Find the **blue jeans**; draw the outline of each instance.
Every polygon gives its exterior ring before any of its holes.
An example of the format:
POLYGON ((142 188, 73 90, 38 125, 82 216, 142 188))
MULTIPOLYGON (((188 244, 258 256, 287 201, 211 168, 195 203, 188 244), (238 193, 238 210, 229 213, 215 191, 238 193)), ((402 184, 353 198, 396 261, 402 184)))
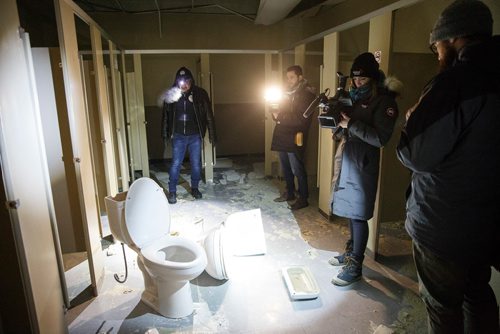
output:
POLYGON ((169 192, 176 192, 176 188, 178 181, 181 167, 185 156, 186 150, 189 150, 189 157, 191 168, 191 188, 197 188, 201 179, 201 145, 202 141, 199 134, 191 135, 174 134, 172 140, 172 161, 169 172, 169 192))
POLYGON ((285 180, 287 189, 288 196, 290 197, 294 195, 295 187, 295 181, 294 177, 297 177, 298 183, 298 191, 301 198, 307 200, 309 195, 308 190, 307 176, 305 168, 303 161, 299 158, 297 154, 292 152, 279 152, 279 157, 285 180))
MULTIPOLYGON (((427 309, 429 333, 460 333, 499 334, 499 318, 498 307, 494 293, 489 284, 491 276, 491 266, 485 262, 480 254, 472 258, 472 261, 450 261, 438 257, 427 249, 414 242, 413 247, 414 258, 419 280, 419 291, 427 309)), ((464 248, 464 252, 469 251, 464 248)))

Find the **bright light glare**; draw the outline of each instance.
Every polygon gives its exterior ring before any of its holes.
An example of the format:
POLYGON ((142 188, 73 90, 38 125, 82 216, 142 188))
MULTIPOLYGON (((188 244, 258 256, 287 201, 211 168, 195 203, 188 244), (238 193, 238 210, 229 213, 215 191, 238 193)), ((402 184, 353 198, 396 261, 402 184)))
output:
POLYGON ((282 97, 282 93, 281 88, 280 88, 276 86, 272 86, 265 89, 264 96, 265 100, 270 103, 277 103, 280 101, 282 97))

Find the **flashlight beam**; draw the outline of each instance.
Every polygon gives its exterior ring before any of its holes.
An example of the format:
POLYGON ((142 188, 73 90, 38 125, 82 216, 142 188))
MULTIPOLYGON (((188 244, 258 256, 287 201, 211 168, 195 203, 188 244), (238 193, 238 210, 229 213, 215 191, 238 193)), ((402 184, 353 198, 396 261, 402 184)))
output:
POLYGON ((264 92, 264 98, 267 102, 272 103, 278 103, 281 99, 283 94, 281 88, 280 88, 276 86, 273 86, 266 88, 264 92))

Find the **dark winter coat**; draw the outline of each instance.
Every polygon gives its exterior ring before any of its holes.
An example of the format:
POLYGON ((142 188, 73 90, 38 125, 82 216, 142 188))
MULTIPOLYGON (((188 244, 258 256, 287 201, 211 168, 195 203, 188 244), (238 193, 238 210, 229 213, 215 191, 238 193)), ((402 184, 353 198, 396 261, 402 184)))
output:
POLYGON ((305 80, 294 93, 290 94, 283 103, 280 103, 280 111, 277 118, 275 119, 276 125, 273 134, 271 147, 271 151, 292 152, 302 154, 305 147, 305 143, 313 115, 306 118, 303 115, 304 112, 315 98, 314 90, 308 85, 305 80), (303 132, 303 145, 298 147, 295 143, 295 137, 298 132, 303 132))
POLYGON ((380 149, 388 142, 393 132, 394 126, 398 116, 398 111, 394 96, 385 89, 380 89, 377 95, 367 100, 354 103, 352 111, 348 114, 351 118, 346 129, 341 129, 342 145, 338 146, 337 160, 340 164, 333 186, 331 199, 332 211, 335 215, 352 219, 368 220, 373 216, 374 206, 378 182, 380 149))
POLYGON ((478 257, 492 261, 493 254, 499 264, 500 226, 500 64, 498 60, 500 52, 500 35, 485 42, 467 46, 462 49, 454 66, 438 74, 426 87, 420 101, 409 118, 401 136, 397 151, 400 161, 413 172, 407 202, 407 213, 406 228, 411 237, 418 243, 445 259, 465 261, 468 256, 473 262, 478 257))
MULTIPOLYGON (((202 88, 195 85, 193 80, 191 91, 193 98, 193 105, 200 136, 203 140, 208 127, 209 135, 209 139, 212 144, 215 144, 217 140, 216 133, 215 120, 213 115, 211 103, 207 92, 202 88)), ((163 104, 162 133, 162 137, 165 139, 170 140, 175 132, 174 125, 175 127, 175 102, 171 103, 164 101, 163 104)))

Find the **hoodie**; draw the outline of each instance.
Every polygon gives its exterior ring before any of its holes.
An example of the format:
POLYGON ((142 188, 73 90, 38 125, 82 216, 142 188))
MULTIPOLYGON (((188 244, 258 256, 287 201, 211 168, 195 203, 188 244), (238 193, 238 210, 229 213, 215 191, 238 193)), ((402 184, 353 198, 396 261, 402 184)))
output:
POLYGON ((215 125, 215 121, 210 100, 208 94, 203 88, 196 86, 194 78, 190 70, 185 67, 181 67, 177 72, 172 86, 160 96, 160 100, 163 106, 162 133, 162 137, 168 140, 171 139, 174 133, 186 135, 190 135, 198 133, 203 140, 208 127, 209 133, 209 141, 214 145, 217 139, 215 125), (179 87, 182 80, 187 80, 191 80, 191 88, 187 91, 182 93, 179 87))

